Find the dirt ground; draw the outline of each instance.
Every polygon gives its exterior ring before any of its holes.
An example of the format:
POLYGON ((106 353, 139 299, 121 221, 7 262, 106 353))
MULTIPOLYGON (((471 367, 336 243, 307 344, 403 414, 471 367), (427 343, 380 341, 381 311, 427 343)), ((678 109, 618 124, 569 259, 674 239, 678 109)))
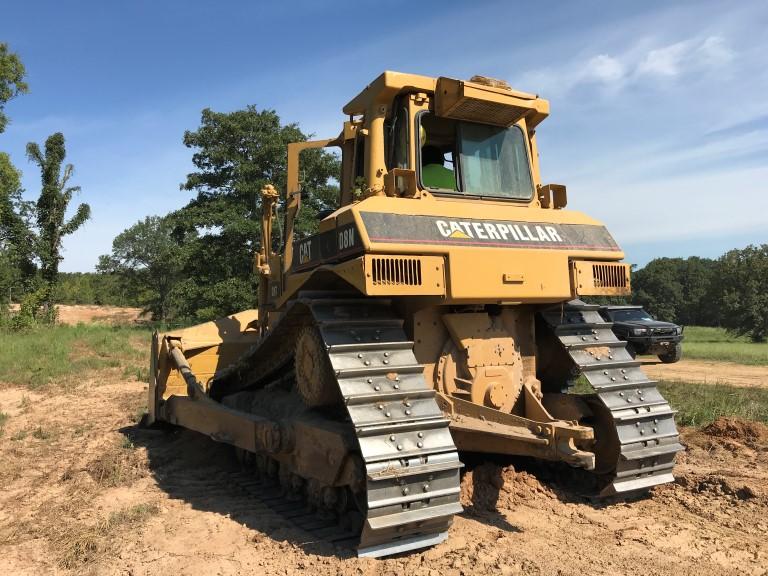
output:
POLYGON ((64 324, 90 323, 99 322, 125 324, 138 322, 142 317, 142 308, 90 305, 58 305, 58 321, 64 324))
MULTIPOLYGON (((63 324, 94 323, 125 324, 131 324, 146 320, 141 308, 94 305, 70 305, 60 304, 56 305, 58 316, 58 321, 63 324)), ((19 304, 11 304, 10 309, 16 313, 19 309, 19 304)))
POLYGON ((657 379, 715 384, 724 384, 742 387, 753 387, 768 388, 768 366, 757 366, 737 364, 729 362, 721 362, 697 360, 684 360, 671 364, 665 364, 655 359, 641 357, 643 364, 643 370, 651 377, 657 379))
POLYGON ((0 386, 0 411, 7 413, 0 448, 0 574, 228 575, 232 574, 413 575, 525 574, 558 575, 611 574, 682 575, 768 575, 768 427, 753 423, 721 421, 703 430, 682 432, 688 448, 677 466, 678 483, 655 489, 651 497, 629 502, 596 503, 569 487, 577 477, 567 467, 535 466, 523 460, 478 464, 465 473, 461 487, 465 512, 454 520, 448 541, 434 548, 384 560, 360 559, 298 528, 247 493, 232 479, 242 478, 230 450, 192 432, 149 430, 136 425, 145 404, 145 384, 123 380, 108 370, 66 394, 0 386))

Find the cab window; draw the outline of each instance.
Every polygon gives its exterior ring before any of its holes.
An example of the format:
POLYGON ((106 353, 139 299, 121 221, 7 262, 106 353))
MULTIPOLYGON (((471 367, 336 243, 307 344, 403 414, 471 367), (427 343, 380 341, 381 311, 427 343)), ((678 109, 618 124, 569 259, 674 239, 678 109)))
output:
POLYGON ((420 141, 419 165, 421 182, 424 187, 441 192, 481 197, 529 200, 533 194, 533 186, 524 134, 518 126, 501 127, 437 117, 430 113, 424 113, 418 118, 420 141))

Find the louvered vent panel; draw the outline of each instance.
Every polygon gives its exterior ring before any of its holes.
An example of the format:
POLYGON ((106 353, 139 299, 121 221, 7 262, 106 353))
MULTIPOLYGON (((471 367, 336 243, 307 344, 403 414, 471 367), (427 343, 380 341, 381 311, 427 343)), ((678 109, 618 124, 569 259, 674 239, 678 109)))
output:
POLYGON ((416 258, 372 258, 372 276, 374 285, 396 285, 419 286, 422 284, 422 276, 421 261, 416 258))
POLYGON ((621 264, 616 265, 606 264, 592 264, 593 281, 595 288, 625 288, 627 284, 626 267, 621 264))

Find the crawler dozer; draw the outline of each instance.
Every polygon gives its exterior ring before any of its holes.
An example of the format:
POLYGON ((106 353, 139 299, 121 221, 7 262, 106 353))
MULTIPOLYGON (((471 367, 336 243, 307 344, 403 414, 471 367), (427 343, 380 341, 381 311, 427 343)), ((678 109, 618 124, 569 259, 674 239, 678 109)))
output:
POLYGON ((548 101, 484 76, 461 81, 385 71, 343 108, 348 119, 335 139, 288 144, 286 189, 283 196, 269 184, 262 191, 262 236, 254 264, 260 276, 258 308, 197 326, 154 335, 148 418, 189 428, 233 445, 259 476, 273 481, 291 501, 299 500, 355 537, 358 555, 382 556, 433 545, 444 539, 453 516, 461 511, 459 485, 462 452, 520 455, 565 463, 593 472, 602 495, 634 493, 671 480, 675 455, 681 448, 671 408, 597 311, 579 297, 629 295, 630 271, 619 246, 601 223, 567 207, 565 186, 541 183, 535 132, 550 110, 548 101), (320 216, 319 233, 301 238, 294 228, 302 200, 300 151, 322 147, 340 147, 342 160, 338 209, 320 216), (594 389, 592 394, 569 393, 580 373, 594 389), (272 236, 275 218, 282 222, 281 242, 272 236))

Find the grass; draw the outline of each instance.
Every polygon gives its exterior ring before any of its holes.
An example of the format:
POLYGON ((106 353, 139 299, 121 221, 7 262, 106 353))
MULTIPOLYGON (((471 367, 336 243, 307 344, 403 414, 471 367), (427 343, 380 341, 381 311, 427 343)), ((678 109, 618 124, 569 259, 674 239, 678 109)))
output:
POLYGON ((51 439, 54 435, 52 431, 45 429, 40 425, 33 430, 32 435, 36 439, 45 441, 51 439))
POLYGON ((9 417, 6 413, 0 412, 0 437, 3 436, 4 432, 4 427, 9 417))
POLYGON ((93 479, 99 486, 107 488, 131 484, 135 480, 145 474, 145 464, 136 453, 134 444, 124 436, 118 445, 110 445, 95 459, 86 466, 86 470, 93 479))
POLYGON ((123 326, 89 325, 79 324, 75 326, 62 325, 46 328, 38 328, 18 333, 0 332, 0 382, 23 386, 33 389, 44 387, 54 383, 63 383, 78 377, 87 372, 108 368, 123 368, 123 372, 135 375, 140 374, 147 360, 149 347, 149 330, 123 326))
MULTIPOLYGON (((720 417, 733 417, 762 422, 768 425, 768 389, 737 387, 720 384, 710 384, 675 381, 660 381, 657 387, 664 397, 677 412, 675 419, 680 426, 705 426, 720 417)), ((576 394, 591 394, 595 392, 584 377, 580 376, 572 390, 576 394)))
POLYGON ((158 506, 154 504, 143 503, 119 510, 110 514, 108 518, 93 525, 86 525, 75 522, 70 523, 63 529, 52 535, 53 548, 57 553, 59 566, 71 570, 80 569, 117 550, 120 545, 120 535, 125 530, 134 530, 142 525, 152 516, 161 512, 158 506))
POLYGON ((683 358, 717 361, 725 361, 743 364, 768 366, 768 343, 753 343, 748 338, 735 336, 721 328, 690 326, 685 328, 683 344, 683 358))
POLYGON ((678 424, 688 426, 704 426, 722 416, 733 417, 762 422, 768 424, 768 389, 735 387, 734 386, 705 384, 671 381, 659 382, 658 388, 674 409, 679 410, 675 417, 678 424))

